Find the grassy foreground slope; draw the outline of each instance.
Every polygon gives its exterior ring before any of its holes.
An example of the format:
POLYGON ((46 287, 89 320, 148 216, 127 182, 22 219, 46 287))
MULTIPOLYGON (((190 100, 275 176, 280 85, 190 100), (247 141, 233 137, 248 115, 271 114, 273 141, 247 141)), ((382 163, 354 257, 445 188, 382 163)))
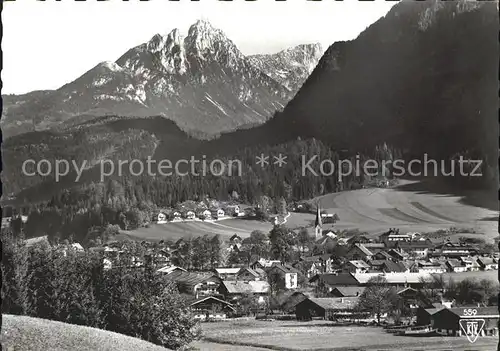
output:
POLYGON ((6 315, 2 315, 2 323, 1 342, 3 350, 28 351, 40 351, 44 350, 61 351, 65 350, 72 351, 89 351, 94 350, 103 351, 107 350, 134 351, 138 350, 145 351, 167 351, 167 349, 139 339, 99 329, 42 319, 23 316, 6 315))

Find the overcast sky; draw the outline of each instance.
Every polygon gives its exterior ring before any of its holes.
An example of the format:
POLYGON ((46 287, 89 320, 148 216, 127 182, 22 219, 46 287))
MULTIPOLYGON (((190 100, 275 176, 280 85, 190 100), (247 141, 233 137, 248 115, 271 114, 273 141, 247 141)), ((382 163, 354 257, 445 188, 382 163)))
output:
POLYGON ((325 49, 335 41, 353 39, 368 26, 387 13, 395 3, 382 0, 371 2, 326 0, 315 2, 303 0, 290 0, 283 2, 264 0, 249 2, 242 0, 227 2, 212 0, 193 2, 186 0, 175 2, 164 0, 152 0, 148 2, 111 0, 106 2, 45 1, 24 0, 5 3, 2 13, 3 29, 3 68, 2 72, 3 94, 20 93, 43 89, 55 89, 75 79, 102 61, 114 61, 130 48, 147 41, 156 33, 166 34, 176 27, 184 34, 197 19, 206 19, 215 27, 222 29, 244 54, 273 53, 294 45, 319 42, 325 49))

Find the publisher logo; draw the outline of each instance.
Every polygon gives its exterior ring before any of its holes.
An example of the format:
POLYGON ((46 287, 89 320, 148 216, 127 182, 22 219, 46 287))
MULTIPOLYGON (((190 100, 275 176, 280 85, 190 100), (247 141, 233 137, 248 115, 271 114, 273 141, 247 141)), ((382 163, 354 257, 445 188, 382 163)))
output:
POLYGON ((461 319, 460 322, 460 326, 462 330, 465 334, 470 343, 474 343, 476 341, 480 334, 485 324, 485 320, 483 319, 461 319))

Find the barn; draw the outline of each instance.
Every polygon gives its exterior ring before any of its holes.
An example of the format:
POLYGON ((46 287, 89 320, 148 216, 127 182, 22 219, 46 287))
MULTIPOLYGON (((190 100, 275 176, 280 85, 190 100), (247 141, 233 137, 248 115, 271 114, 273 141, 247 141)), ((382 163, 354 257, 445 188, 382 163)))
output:
POLYGON ((365 314, 357 310, 356 306, 359 298, 357 297, 344 297, 340 298, 307 298, 296 304, 295 308, 296 318, 299 320, 310 320, 314 318, 321 318, 327 320, 331 320, 343 318, 353 319, 365 314))
POLYGON ((421 325, 429 324, 440 332, 452 336, 460 336, 464 334, 460 325, 460 320, 469 320, 480 319, 484 320, 484 326, 479 334, 482 336, 498 336, 498 328, 499 314, 497 306, 482 307, 472 306, 464 306, 462 307, 446 308, 430 309, 426 309, 427 316, 422 309, 417 312, 417 323, 421 325))

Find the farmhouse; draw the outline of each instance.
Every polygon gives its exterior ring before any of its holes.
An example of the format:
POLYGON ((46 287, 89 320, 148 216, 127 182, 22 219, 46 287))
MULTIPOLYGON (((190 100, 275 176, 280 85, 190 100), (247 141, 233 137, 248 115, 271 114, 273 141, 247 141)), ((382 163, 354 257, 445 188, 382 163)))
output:
POLYGON ((286 291, 288 292, 283 293, 280 300, 280 306, 281 310, 287 313, 294 313, 295 311, 295 306, 302 301, 310 297, 311 294, 303 292, 297 291, 293 291, 295 292, 286 291))
POLYGON ((264 297, 268 295, 269 289, 269 283, 265 281, 249 281, 245 282, 241 281, 223 281, 218 290, 221 295, 225 296, 226 300, 233 301, 238 299, 245 295, 251 295, 259 297, 259 302, 264 301, 264 297))
POLYGON ((364 246, 364 244, 356 243, 347 251, 346 255, 345 253, 345 258, 349 260, 362 260, 366 261, 370 260, 373 256, 373 253, 364 246))
POLYGON ((365 262, 361 260, 352 260, 347 263, 344 268, 344 271, 350 273, 363 273, 367 272, 370 268, 370 265, 369 265, 365 262))
POLYGON ((157 215, 157 216, 156 220, 158 224, 163 224, 167 223, 167 214, 164 212, 159 212, 157 215))
POLYGON ((225 319, 231 314, 236 312, 235 308, 230 303, 213 296, 209 296, 207 297, 199 298, 189 304, 190 309, 193 314, 195 319, 204 320, 208 318, 213 319, 225 319))
POLYGON ((485 323, 480 335, 482 336, 491 335, 498 335, 498 328, 499 314, 497 306, 483 307, 469 306, 471 307, 464 306, 464 307, 429 309, 424 312, 420 309, 417 313, 417 324, 424 325, 429 324, 440 332, 448 335, 459 336, 464 334, 460 325, 460 320, 484 319, 485 323))
POLYGON ((211 274, 205 274, 190 272, 179 271, 175 271, 165 276, 166 279, 176 282, 177 285, 180 292, 190 294, 197 297, 208 296, 216 294, 220 285, 223 281, 215 275, 211 274))
POLYGON ((357 279, 350 273, 341 273, 337 274, 322 274, 316 275, 308 281, 315 287, 315 291, 317 295, 326 295, 330 293, 334 288, 341 287, 359 287, 360 285, 357 279))
POLYGON ((183 217, 188 220, 194 220, 196 216, 194 211, 190 210, 183 212, 183 217))
POLYGON ((458 273, 467 271, 467 267, 458 259, 450 259, 445 262, 446 266, 449 272, 453 272, 458 273))
POLYGON ((156 271, 167 275, 176 272, 188 272, 184 268, 173 265, 171 266, 166 266, 161 268, 156 271))
MULTIPOLYGON (((373 260, 369 262, 370 266, 371 266, 372 270, 388 273, 400 273, 409 271, 403 264, 399 262, 395 262, 391 260, 373 260)), ((359 273, 364 273, 362 272, 356 272, 359 273)))
POLYGON ((242 212, 239 205, 229 205, 224 208, 224 210, 226 215, 233 216, 235 217, 240 216, 241 211, 242 212))
POLYGON ((276 264, 267 269, 266 272, 268 276, 277 275, 280 279, 284 280, 284 287, 287 289, 296 289, 298 286, 298 271, 293 267, 289 265, 284 264, 276 264))
POLYGON ((198 218, 203 220, 210 219, 211 219, 211 211, 207 210, 209 209, 204 209, 198 213, 198 218))
POLYGON ((254 270, 250 268, 244 267, 239 270, 236 277, 236 280, 246 281, 259 280, 265 278, 265 274, 259 273, 254 270))
POLYGON ((480 257, 477 259, 477 263, 479 264, 481 270, 498 270, 498 264, 496 260, 492 258, 488 257, 480 257))
POLYGON ((321 318, 327 320, 331 320, 341 318, 354 318, 360 315, 356 310, 356 307, 359 297, 352 297, 346 298, 342 297, 340 298, 308 298, 298 303, 295 307, 296 318, 299 320, 310 320, 313 318, 321 318))
POLYGON ((236 280, 236 278, 241 268, 237 267, 235 268, 215 268, 214 270, 218 277, 219 277, 223 280, 236 280))
POLYGON ((211 211, 211 215, 213 219, 219 219, 225 216, 225 214, 224 210, 220 209, 212 209, 211 211))
POLYGON ((180 212, 176 211, 175 211, 171 213, 171 219, 175 221, 177 221, 181 220, 182 216, 180 212))

